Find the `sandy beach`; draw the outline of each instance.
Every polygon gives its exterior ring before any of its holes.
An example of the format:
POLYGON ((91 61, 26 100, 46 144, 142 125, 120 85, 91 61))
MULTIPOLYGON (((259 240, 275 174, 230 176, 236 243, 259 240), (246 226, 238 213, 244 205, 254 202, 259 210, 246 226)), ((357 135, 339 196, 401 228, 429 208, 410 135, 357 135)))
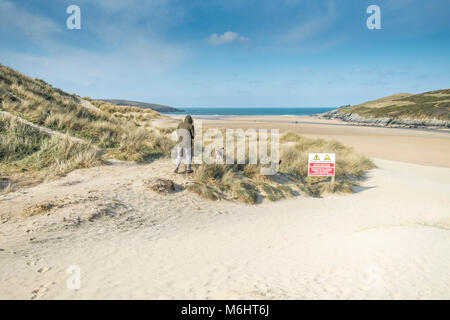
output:
POLYGON ((294 131, 307 136, 338 140, 371 157, 377 166, 353 195, 328 195, 322 198, 302 197, 250 206, 235 202, 204 200, 182 189, 190 177, 174 174, 171 160, 160 160, 144 165, 115 161, 110 165, 74 171, 61 179, 0 196, 0 299, 264 299, 450 299, 450 134, 446 132, 352 126, 337 122, 304 117, 234 117, 217 120, 203 120, 205 127, 254 128, 278 128, 282 131, 294 131), (172 179, 178 186, 177 192, 167 195, 158 194, 146 188, 145 181, 156 176, 172 179), (71 276, 67 271, 72 266, 79 267, 81 278, 80 289, 68 289, 67 282, 71 276), (37 205, 52 204, 45 214, 32 212, 37 205))
POLYGON ((278 128, 281 132, 292 131, 310 137, 328 139, 335 139, 354 148, 370 157, 433 166, 450 168, 450 131, 390 128, 352 125, 341 121, 320 119, 308 116, 266 116, 248 117, 228 117, 215 120, 202 119, 204 127, 251 128, 259 128, 263 129, 278 128))

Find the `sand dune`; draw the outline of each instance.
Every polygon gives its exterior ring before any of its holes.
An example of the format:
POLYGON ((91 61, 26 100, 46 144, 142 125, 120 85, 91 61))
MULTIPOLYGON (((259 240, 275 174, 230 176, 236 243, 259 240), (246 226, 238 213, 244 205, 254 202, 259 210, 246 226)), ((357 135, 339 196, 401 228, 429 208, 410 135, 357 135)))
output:
POLYGON ((251 206, 227 202, 209 202, 184 191, 163 197, 145 188, 144 180, 163 174, 175 179, 179 186, 186 182, 186 176, 171 174, 172 163, 166 160, 147 165, 119 163, 109 166, 76 171, 59 180, 0 197, 3 222, 0 226, 1 238, 0 297, 17 299, 142 298, 158 299, 217 298, 271 299, 276 298, 298 299, 305 298, 398 298, 402 299, 423 298, 450 299, 450 235, 450 185, 450 169, 433 167, 376 159, 377 169, 371 170, 369 178, 357 193, 344 196, 329 196, 321 199, 300 197, 292 200, 251 206), (56 200, 61 206, 25 219, 18 217, 30 204, 56 200), (66 285, 67 268, 72 265, 79 266, 81 271, 81 289, 69 290, 66 285))

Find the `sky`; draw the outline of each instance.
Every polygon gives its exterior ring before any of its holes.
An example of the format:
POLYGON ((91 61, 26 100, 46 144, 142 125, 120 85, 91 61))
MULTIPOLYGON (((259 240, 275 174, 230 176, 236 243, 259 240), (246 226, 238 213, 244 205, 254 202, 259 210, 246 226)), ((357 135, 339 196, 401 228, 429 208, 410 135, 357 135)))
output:
POLYGON ((39 78, 65 91, 93 98, 127 99, 181 107, 334 107, 350 104, 355 104, 401 92, 416 93, 439 89, 450 88, 450 1, 446 0, 227 0, 95 0, 59 0, 47 1, 25 0, 0 0, 0 62, 30 76, 39 78), (65 12, 69 5, 78 5, 81 12, 81 29, 67 29, 66 22, 70 15, 65 12), (370 15, 366 11, 369 5, 378 5, 381 13, 381 29, 368 29, 366 22, 370 15))

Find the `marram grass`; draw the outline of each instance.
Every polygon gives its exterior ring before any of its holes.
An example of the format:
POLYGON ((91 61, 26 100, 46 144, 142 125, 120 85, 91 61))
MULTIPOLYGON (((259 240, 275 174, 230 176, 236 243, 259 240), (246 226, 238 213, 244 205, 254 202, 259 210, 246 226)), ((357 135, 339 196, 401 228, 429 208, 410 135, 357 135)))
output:
POLYGON ((282 162, 277 175, 271 176, 264 176, 260 174, 260 165, 217 164, 207 165, 194 165, 194 178, 197 184, 190 190, 205 198, 212 200, 232 198, 245 203, 254 204, 265 198, 271 201, 292 197, 300 194, 319 197, 328 193, 351 193, 354 189, 365 177, 365 172, 375 167, 374 163, 368 158, 356 152, 351 148, 333 140, 314 139, 305 137, 294 133, 289 132, 282 135, 280 139, 280 158, 282 162), (308 153, 326 153, 336 153, 336 175, 334 183, 329 177, 307 177, 308 153))

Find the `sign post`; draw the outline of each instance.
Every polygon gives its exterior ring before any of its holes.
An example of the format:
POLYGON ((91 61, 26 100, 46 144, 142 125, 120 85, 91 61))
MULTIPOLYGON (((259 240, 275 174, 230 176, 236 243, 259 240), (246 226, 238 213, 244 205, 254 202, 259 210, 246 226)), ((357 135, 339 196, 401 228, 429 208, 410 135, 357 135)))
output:
POLYGON ((308 164, 308 176, 331 176, 331 182, 334 182, 335 178, 335 153, 309 153, 308 164))

